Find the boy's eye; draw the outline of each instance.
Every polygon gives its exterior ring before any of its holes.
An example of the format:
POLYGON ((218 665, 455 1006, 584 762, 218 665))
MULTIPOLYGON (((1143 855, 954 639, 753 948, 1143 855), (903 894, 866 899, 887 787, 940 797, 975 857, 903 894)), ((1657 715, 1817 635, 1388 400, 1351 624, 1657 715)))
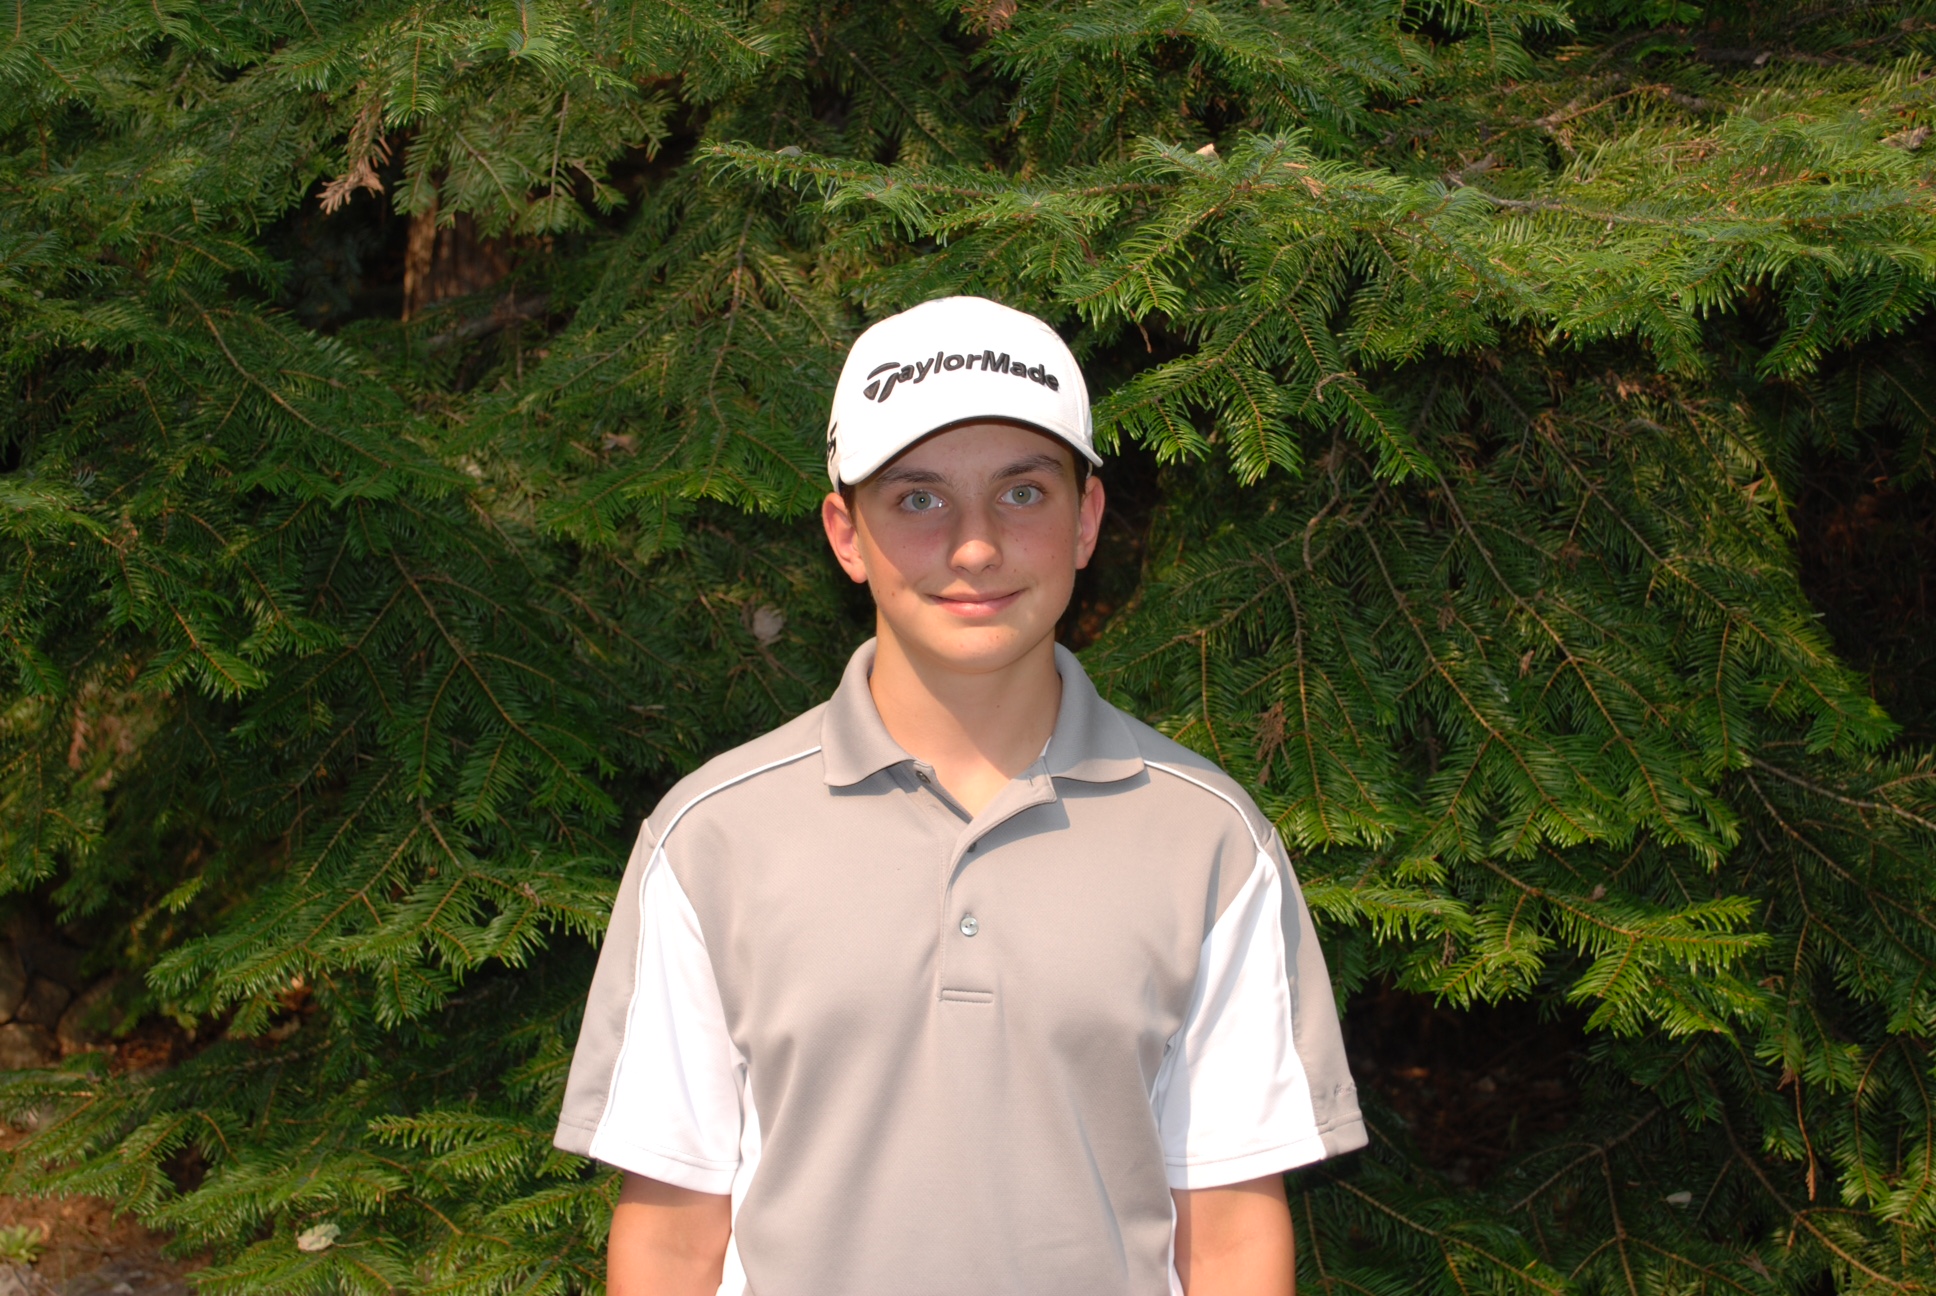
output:
POLYGON ((929 511, 939 504, 939 500, 932 493, 925 491, 915 491, 904 497, 903 506, 912 511, 929 511))
POLYGON ((1010 503, 1020 505, 1027 505, 1038 501, 1041 496, 1040 489, 1032 485, 1022 484, 1011 488, 1005 495, 1010 503))

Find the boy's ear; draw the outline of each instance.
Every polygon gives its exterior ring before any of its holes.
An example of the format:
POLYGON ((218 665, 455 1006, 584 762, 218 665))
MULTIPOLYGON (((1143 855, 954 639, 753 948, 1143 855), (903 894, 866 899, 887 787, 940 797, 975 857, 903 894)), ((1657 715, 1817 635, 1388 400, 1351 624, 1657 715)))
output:
POLYGON ((1079 570, 1086 568, 1092 557, 1099 539, 1100 527, 1106 505, 1105 492, 1100 478, 1091 472, 1084 483, 1082 496, 1079 505, 1078 530, 1075 567, 1079 570))
POLYGON ((868 574, 861 556, 854 506, 838 492, 829 492, 822 500, 821 515, 823 527, 834 555, 845 573, 856 583, 866 583, 868 574))

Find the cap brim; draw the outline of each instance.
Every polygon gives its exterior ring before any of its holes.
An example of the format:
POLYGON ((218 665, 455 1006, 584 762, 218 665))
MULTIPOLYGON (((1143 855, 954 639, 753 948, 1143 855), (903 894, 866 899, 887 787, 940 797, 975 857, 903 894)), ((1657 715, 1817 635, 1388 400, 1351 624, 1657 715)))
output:
POLYGON ((953 429, 976 423, 1003 423, 1023 428, 1053 438, 1099 469, 1105 461, 1093 449, 1079 444, 1057 430, 1013 415, 978 414, 949 420, 920 432, 874 462, 862 464, 857 476, 848 477, 849 465, 843 461, 837 485, 857 485, 881 470, 898 457, 927 439, 953 429))

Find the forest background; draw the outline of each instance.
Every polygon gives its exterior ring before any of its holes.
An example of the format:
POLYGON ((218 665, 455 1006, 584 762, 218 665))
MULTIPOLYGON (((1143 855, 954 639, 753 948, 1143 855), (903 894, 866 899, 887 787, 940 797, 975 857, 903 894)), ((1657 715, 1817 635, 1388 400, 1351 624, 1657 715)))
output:
POLYGON ((102 982, 60 1065, 0 1076, 0 1111, 29 1133, 7 1159, 6 1191, 103 1194, 212 1260, 211 1292, 593 1292, 614 1178, 547 1145, 596 943, 635 822, 682 771, 825 697, 869 616, 817 539, 827 395, 846 343, 872 318, 948 291, 987 294, 1053 320, 1089 372, 1114 512, 1064 630, 1105 692, 1245 779, 1289 843, 1320 925, 1375 1133, 1369 1151, 1292 1177, 1304 1292, 1913 1292, 1936 1288, 1936 509, 1932 306, 1936 304, 1936 5, 1662 0, 978 0, 974 3, 657 0, 15 0, 0 29, 0 878, 17 925, 60 932, 102 982))

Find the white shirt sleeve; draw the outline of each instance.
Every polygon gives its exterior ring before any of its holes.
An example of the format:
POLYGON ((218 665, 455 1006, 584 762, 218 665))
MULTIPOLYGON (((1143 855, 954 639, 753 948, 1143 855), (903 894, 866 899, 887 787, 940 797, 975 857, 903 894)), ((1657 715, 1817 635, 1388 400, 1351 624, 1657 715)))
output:
POLYGON ((716 1194, 730 1193, 740 1162, 745 1065, 729 1035, 718 985, 696 912, 661 851, 654 850, 640 887, 636 977, 607 1102, 589 1146, 589 1155, 614 1166, 687 1189, 716 1194))
MULTIPOLYGON (((1287 948, 1286 924, 1309 924, 1299 897, 1289 891, 1277 861, 1260 849, 1250 877, 1216 921, 1201 948, 1196 995, 1159 1073, 1154 1099, 1169 1185, 1176 1189, 1204 1188, 1241 1182, 1316 1161, 1328 1154, 1316 1117, 1307 1070, 1297 1051, 1291 952, 1287 948)), ((1329 981, 1320 990, 1329 1002, 1329 981)))

